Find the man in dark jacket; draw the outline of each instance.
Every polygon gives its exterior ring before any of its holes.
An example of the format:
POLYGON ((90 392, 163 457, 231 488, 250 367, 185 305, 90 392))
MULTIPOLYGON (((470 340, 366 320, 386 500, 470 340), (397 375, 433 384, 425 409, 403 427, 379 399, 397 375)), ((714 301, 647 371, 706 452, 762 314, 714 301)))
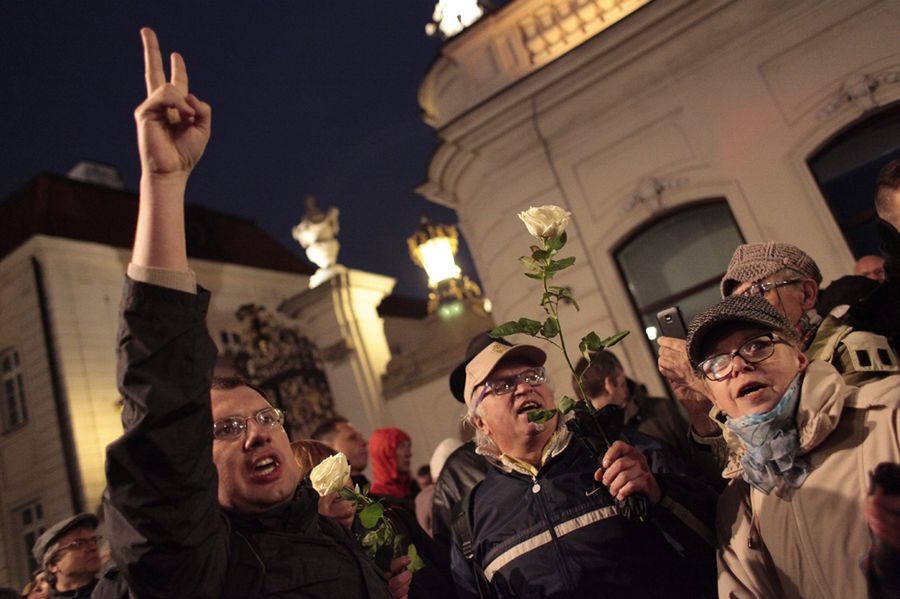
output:
MULTIPOLYGON (((210 389, 216 350, 205 325, 209 293, 197 287, 187 263, 183 225, 183 198, 188 176, 204 150, 210 133, 211 107, 188 93, 186 68, 180 55, 172 54, 172 83, 166 83, 155 33, 143 29, 148 99, 135 111, 142 168, 140 204, 134 251, 124 294, 119 336, 119 387, 123 397, 123 436, 108 447, 106 512, 113 555, 134 597, 248 598, 257 597, 391 597, 388 582, 334 520, 317 516, 318 494, 302 484, 283 424, 283 416, 257 390, 233 380, 210 389)), ((395 597, 404 597, 410 580, 405 558, 393 562, 390 589, 395 597)))
POLYGON ((647 441, 650 457, 633 445, 616 440, 603 457, 601 468, 555 415, 542 426, 528 421, 528 411, 555 407, 543 367, 545 352, 530 345, 509 346, 493 343, 479 353, 466 367, 465 397, 470 421, 477 430, 478 451, 494 466, 470 495, 471 560, 466 558, 460 545, 453 546, 453 574, 464 595, 547 597, 605 596, 626 597, 710 597, 715 581, 712 526, 715 494, 701 483, 676 475, 666 475, 649 463, 665 453, 660 444, 634 432, 637 442, 647 441), (641 492, 650 505, 645 522, 626 519, 616 501, 641 492))

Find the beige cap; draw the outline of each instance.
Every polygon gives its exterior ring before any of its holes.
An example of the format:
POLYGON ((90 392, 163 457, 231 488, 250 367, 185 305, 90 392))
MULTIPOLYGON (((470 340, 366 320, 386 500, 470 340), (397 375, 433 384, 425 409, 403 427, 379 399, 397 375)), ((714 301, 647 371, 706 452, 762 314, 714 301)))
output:
POLYGON ((464 397, 467 405, 471 404, 473 393, 476 388, 483 383, 501 360, 513 358, 521 358, 531 363, 535 366, 542 366, 546 360, 546 355, 544 351, 537 347, 529 345, 515 345, 511 346, 496 342, 489 345, 475 356, 466 366, 465 370, 466 378, 464 392, 464 397))

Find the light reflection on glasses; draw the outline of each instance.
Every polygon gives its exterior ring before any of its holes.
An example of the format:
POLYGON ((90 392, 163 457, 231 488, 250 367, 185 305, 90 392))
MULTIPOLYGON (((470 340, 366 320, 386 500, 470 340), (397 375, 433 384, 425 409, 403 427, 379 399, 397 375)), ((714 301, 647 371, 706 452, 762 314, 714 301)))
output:
POLYGON ((268 407, 259 411, 252 416, 246 418, 238 416, 231 416, 220 419, 214 422, 213 427, 213 431, 214 439, 222 440, 225 439, 232 439, 240 437, 247 428, 247 421, 254 420, 262 426, 271 428, 283 424, 284 420, 284 412, 274 407, 268 407))

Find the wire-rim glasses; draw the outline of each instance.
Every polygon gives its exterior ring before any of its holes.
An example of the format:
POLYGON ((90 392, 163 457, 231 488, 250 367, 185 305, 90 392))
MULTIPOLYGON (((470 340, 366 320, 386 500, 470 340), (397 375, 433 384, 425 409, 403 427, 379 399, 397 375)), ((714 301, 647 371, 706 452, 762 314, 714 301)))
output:
POLYGON ((764 297, 767 292, 780 287, 797 283, 803 281, 803 277, 794 277, 794 278, 778 281, 755 283, 749 286, 741 295, 749 297, 764 297))
POLYGON ((262 426, 271 428, 283 424, 284 420, 284 414, 282 410, 272 407, 268 407, 262 409, 250 417, 230 416, 218 420, 213 423, 213 434, 215 439, 232 439, 240 437, 247 428, 247 421, 254 420, 262 426))

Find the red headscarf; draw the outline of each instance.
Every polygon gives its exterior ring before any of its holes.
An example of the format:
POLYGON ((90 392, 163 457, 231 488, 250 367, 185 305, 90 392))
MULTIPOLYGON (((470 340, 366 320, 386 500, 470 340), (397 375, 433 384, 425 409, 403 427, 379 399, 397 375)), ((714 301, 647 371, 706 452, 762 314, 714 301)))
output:
POLYGON ((373 475, 373 482, 371 488, 372 493, 404 499, 412 499, 413 491, 411 485, 411 480, 408 472, 401 473, 397 471, 397 446, 404 441, 410 442, 410 436, 398 428, 382 428, 374 431, 370 437, 368 446, 373 475))

